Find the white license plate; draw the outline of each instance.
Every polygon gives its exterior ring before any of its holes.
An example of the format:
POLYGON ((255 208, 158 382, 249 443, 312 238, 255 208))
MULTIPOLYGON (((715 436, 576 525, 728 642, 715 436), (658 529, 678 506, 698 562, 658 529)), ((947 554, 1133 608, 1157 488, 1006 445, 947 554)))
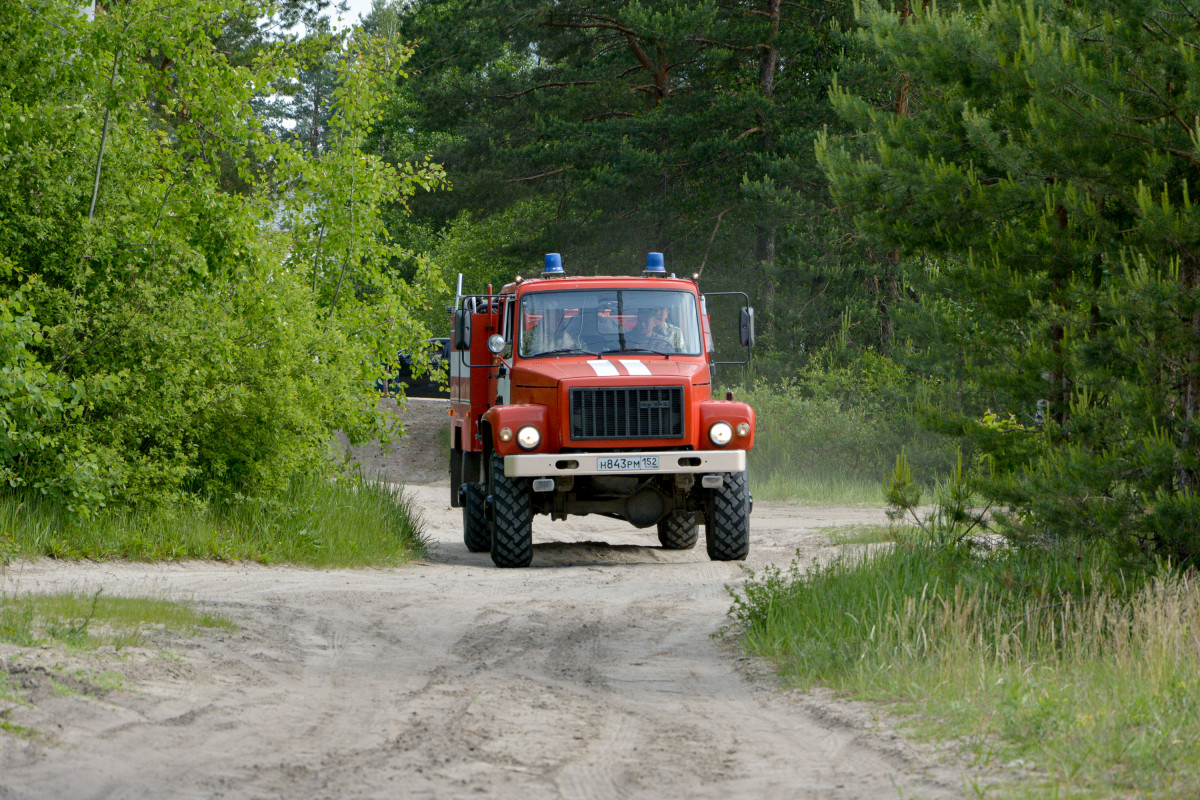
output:
POLYGON ((644 456, 640 457, 597 457, 597 469, 601 471, 634 471, 655 470, 659 469, 659 456, 644 456))

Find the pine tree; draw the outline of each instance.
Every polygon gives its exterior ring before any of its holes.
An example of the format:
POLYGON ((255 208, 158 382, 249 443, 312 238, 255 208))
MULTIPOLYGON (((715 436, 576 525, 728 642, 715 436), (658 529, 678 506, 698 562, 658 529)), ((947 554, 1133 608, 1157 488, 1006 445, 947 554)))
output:
MULTIPOLYGON (((750 290, 759 308, 766 340, 791 355, 820 345, 838 329, 840 312, 871 279, 872 269, 832 207, 813 155, 813 141, 824 126, 838 124, 827 99, 828 80, 846 44, 831 23, 839 16, 848 20, 848 5, 808 8, 773 0, 681 0, 651 4, 617 0, 488 0, 434 0, 400 8, 400 35, 420 43, 404 100, 387 123, 399 133, 407 127, 440 134, 425 140, 453 178, 455 192, 419 199, 413 209, 435 227, 448 230, 463 211, 472 219, 537 208, 539 236, 494 244, 508 258, 508 272, 525 271, 545 250, 561 250, 571 269, 594 272, 635 272, 649 250, 665 251, 670 266, 683 275, 701 271, 706 287, 750 290)), ((398 159, 414 143, 399 135, 398 159)), ((871 300, 855 312, 873 316, 871 300)))
POLYGON ((962 422, 963 429, 983 450, 994 473, 985 490, 1009 508, 1009 531, 1045 537, 1108 535, 1130 550, 1194 559, 1200 551, 1200 503, 1197 499, 1200 370, 1200 214, 1191 197, 1200 176, 1198 11, 1161 0, 1112 0, 1084 5, 1045 1, 979 3, 944 12, 928 5, 905 14, 864 4, 861 37, 891 69, 911 82, 903 109, 843 90, 834 91, 837 110, 862 136, 823 139, 818 153, 837 199, 874 239, 905 254, 923 254, 940 267, 931 282, 930 304, 951 302, 963 325, 965 350, 981 389, 1002 405, 984 420, 962 422))

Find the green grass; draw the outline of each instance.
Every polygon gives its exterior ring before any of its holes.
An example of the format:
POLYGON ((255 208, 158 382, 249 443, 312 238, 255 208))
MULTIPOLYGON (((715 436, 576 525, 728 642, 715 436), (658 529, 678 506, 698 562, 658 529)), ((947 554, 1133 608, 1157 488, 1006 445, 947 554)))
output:
POLYGON ((825 532, 829 537, 830 543, 834 545, 863 545, 895 542, 896 538, 895 531, 891 526, 883 524, 851 524, 853 525, 835 526, 818 529, 818 532, 825 532))
MULTIPOLYGON (((25 593, 19 594, 0 593, 0 643, 26 648, 53 647, 52 653, 94 650, 105 645, 118 649, 142 645, 149 631, 167 630, 187 634, 203 629, 235 629, 236 625, 225 617, 197 609, 187 604, 153 598, 106 597, 98 592, 90 595, 74 593, 44 594, 25 593)), ((49 678, 50 690, 59 697, 123 689, 126 680, 119 673, 109 670, 66 669, 57 665, 48 668, 55 677, 49 678)), ((8 717, 17 706, 29 705, 29 699, 9 683, 7 672, 0 668, 0 700, 12 705, 0 710, 0 732, 27 738, 42 737, 43 732, 11 722, 8 717)))
MULTIPOLYGON (((10 702, 19 700, 19 695, 10 684, 8 680, 8 674, 0 670, 0 701, 10 702)), ((0 718, 2 718, 3 714, 0 714, 0 718)))
POLYGON ((398 564, 425 553, 419 516, 408 500, 380 484, 363 481, 331 482, 319 479, 296 481, 280 498, 272 502, 243 501, 228 506, 201 508, 167 508, 113 512, 83 521, 51 502, 0 494, 0 561, 23 557, 153 560, 210 559, 302 564, 321 567, 339 567, 398 564))
MULTIPOLYGON (((236 624, 221 616, 198 610, 187 604, 152 598, 106 597, 99 593, 88 595, 69 593, 44 595, 28 593, 17 595, 0 593, 0 642, 25 647, 34 647, 46 644, 60 644, 79 649, 90 649, 105 645, 119 648, 140 645, 146 631, 153 628, 190 633, 202 628, 234 629, 236 624)), ((88 678, 89 683, 96 683, 96 679, 88 678)))
POLYGON ((777 471, 767 473, 761 476, 751 466, 750 473, 752 493, 756 499, 777 501, 786 500, 816 505, 881 505, 883 501, 879 482, 863 477, 847 476, 828 473, 810 473, 802 471, 777 471))
POLYGON ((31 739, 35 738, 40 734, 36 730, 9 722, 6 717, 10 710, 6 710, 0 713, 0 731, 12 734, 22 738, 31 739))
POLYGON ((1006 551, 986 555, 914 545, 902 540, 895 549, 851 556, 809 569, 767 570, 753 577, 736 597, 733 609, 749 651, 772 658, 785 678, 800 687, 822 684, 855 696, 898 701, 900 711, 920 712, 913 723, 927 735, 966 742, 982 761, 996 767, 1020 758, 1034 770, 1018 784, 991 788, 989 796, 1061 798, 1144 797, 1200 797, 1200 582, 1191 574, 1124 580, 1097 551, 1077 548, 1063 554, 1006 551))

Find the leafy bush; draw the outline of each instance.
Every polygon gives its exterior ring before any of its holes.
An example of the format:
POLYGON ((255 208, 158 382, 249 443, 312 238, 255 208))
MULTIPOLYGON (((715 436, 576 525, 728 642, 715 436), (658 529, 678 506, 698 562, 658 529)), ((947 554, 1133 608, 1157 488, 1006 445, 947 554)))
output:
POLYGON ((779 474, 800 473, 854 477, 878 484, 889 474, 897 454, 905 450, 911 463, 930 476, 949 472, 954 466, 956 453, 949 439, 924 429, 912 410, 910 378, 892 360, 867 350, 846 363, 836 364, 830 359, 816 359, 793 376, 778 383, 759 382, 750 387, 736 390, 736 396, 756 408, 756 444, 750 455, 752 473, 758 481, 779 474))
POLYGON ((78 415, 81 411, 82 393, 79 385, 50 369, 37 358, 36 351, 45 340, 45 330, 32 316, 27 297, 32 281, 27 281, 8 297, 0 297, 0 478, 11 487, 23 487, 46 491, 57 489, 75 495, 88 491, 89 481, 79 479, 97 467, 94 459, 75 458, 68 469, 59 468, 46 475, 34 469, 30 476, 27 465, 35 460, 58 459, 63 453, 62 428, 68 415, 78 415))
POLYGON ((112 505, 193 504, 281 494, 299 477, 331 475, 328 441, 336 428, 357 440, 394 434, 390 419, 376 410, 373 384, 379 362, 430 335, 418 320, 419 308, 441 284, 424 261, 406 282, 387 272, 399 248, 387 238, 378 209, 440 185, 441 171, 427 162, 389 164, 362 150, 384 87, 396 79, 409 51, 391 39, 357 34, 346 44, 322 40, 337 64, 331 132, 319 155, 268 137, 255 100, 289 78, 314 44, 258 38, 252 48, 231 32, 263 10, 255 1, 187 0, 164 7, 141 1, 111 5, 89 22, 73 1, 51 0, 40 4, 0 3, 0 214, 0 473, 10 488, 53 499, 74 515, 95 514, 112 505))

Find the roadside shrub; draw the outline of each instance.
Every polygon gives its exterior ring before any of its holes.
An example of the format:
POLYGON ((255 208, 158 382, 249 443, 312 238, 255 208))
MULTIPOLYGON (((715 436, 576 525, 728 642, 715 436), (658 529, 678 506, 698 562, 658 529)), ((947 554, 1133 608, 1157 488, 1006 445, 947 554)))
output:
POLYGON ((833 475, 877 484, 885 480, 902 448, 919 474, 938 475, 952 471, 957 455, 952 440, 923 428, 910 403, 912 384, 904 370, 890 359, 867 350, 846 363, 836 364, 829 358, 818 358, 791 377, 776 383, 763 381, 736 390, 736 397, 751 404, 756 410, 756 439, 750 457, 752 473, 758 481, 779 474, 833 475))
POLYGON ((378 364, 430 335, 417 318, 431 294, 444 288, 424 260, 406 282, 388 267, 401 248, 387 238, 379 209, 441 185, 441 170, 430 163, 391 165, 362 148, 382 95, 410 52, 358 30, 345 45, 327 42, 336 63, 330 138, 320 157, 267 135, 255 96, 289 77, 314 40, 262 39, 260 55, 244 59, 226 49, 228 33, 264 12, 258 4, 210 0, 160 7, 141 2, 113 4, 89 21, 73 2, 0 3, 0 120, 0 351, 0 479, 33 501, 48 500, 83 518, 112 507, 203 506, 207 499, 279 498, 295 479, 333 475, 328 443, 336 429, 357 441, 395 434, 395 423, 375 407, 378 364))

